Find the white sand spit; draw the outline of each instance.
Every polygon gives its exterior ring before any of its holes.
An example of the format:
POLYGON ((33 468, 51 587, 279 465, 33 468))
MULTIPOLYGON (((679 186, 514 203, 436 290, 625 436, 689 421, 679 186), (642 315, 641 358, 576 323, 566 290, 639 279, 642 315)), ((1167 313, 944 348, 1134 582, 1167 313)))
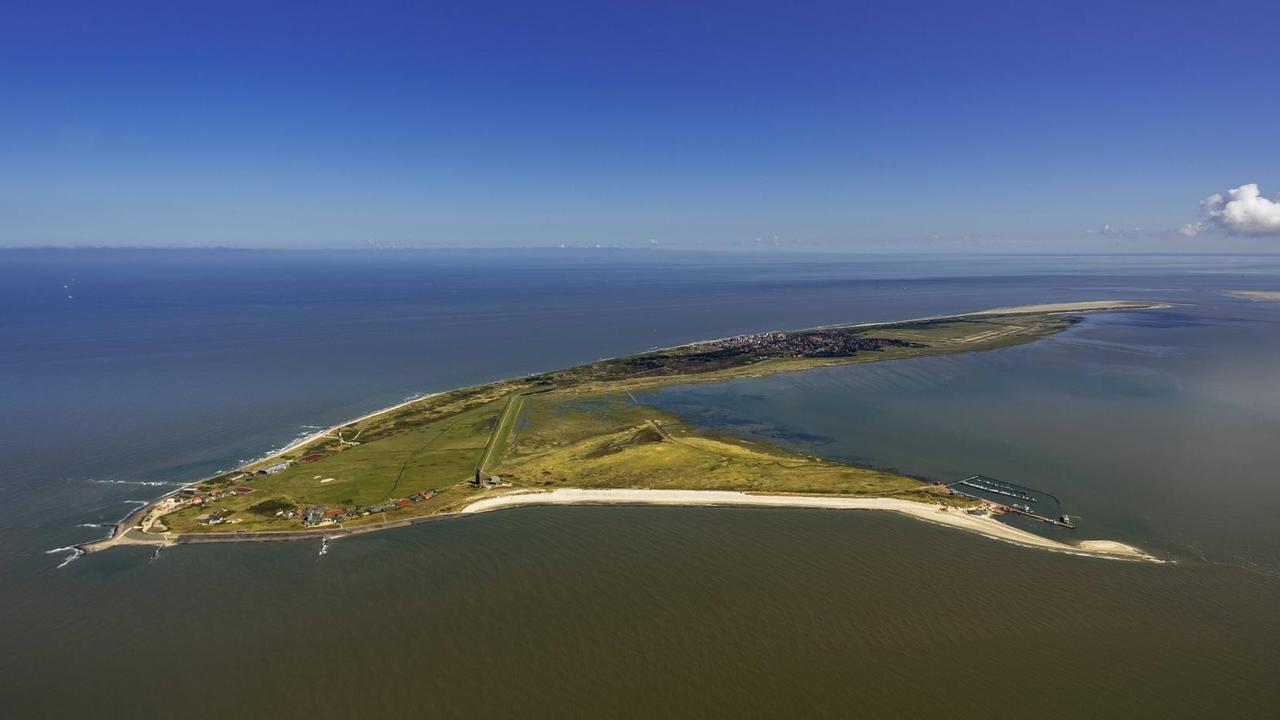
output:
POLYGON ((531 505, 592 504, 629 504, 698 506, 749 506, 893 511, 926 521, 980 534, 987 537, 1030 547, 1094 556, 1155 561, 1156 559, 1137 548, 1114 541, 1093 540, 1074 545, 1049 539, 1002 523, 985 513, 972 513, 957 509, 893 498, 865 498, 845 496, 769 495, 727 491, 622 489, 579 489, 565 488, 547 491, 519 492, 481 499, 465 507, 461 513, 473 513, 531 505))

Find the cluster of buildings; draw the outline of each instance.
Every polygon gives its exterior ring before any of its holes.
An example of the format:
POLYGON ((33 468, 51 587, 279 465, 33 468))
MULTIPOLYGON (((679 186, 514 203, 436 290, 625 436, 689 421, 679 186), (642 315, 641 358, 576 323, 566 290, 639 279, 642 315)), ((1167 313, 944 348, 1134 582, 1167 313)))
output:
MULTIPOLYGON (((293 461, 284 460, 256 470, 256 475, 271 475, 287 469, 293 464, 293 461)), ((297 462, 302 463, 310 463, 325 457, 325 453, 321 452, 313 452, 298 459, 297 462)))
MULTIPOLYGON (((230 478, 231 486, 213 490, 201 490, 195 487, 184 488, 166 502, 162 514, 193 505, 207 505, 212 501, 232 495, 244 495, 254 492, 255 488, 242 484, 250 481, 256 476, 275 474, 292 466, 292 461, 282 461, 265 467, 230 478)), ((344 519, 364 516, 406 508, 435 496, 435 491, 423 490, 410 496, 368 507, 344 508, 327 508, 320 506, 311 506, 301 512, 301 521, 304 526, 311 527, 340 523, 344 519)), ((209 513, 197 519, 205 524, 218 524, 237 521, 226 519, 227 511, 209 513)), ((276 511, 275 516, 290 520, 297 516, 299 510, 285 507, 276 511)), ((308 463, 324 457, 324 453, 310 453, 295 462, 308 463)), ((498 484, 499 480, 496 476, 488 478, 488 485, 498 484)), ((480 474, 477 473, 476 483, 481 483, 480 474)))
POLYGON ((312 506, 303 511, 302 524, 307 527, 312 527, 339 523, 346 518, 353 518, 405 508, 434 496, 435 492, 430 490, 423 490, 408 497, 386 502, 378 505, 364 508, 335 508, 327 509, 320 506, 312 506))
POLYGON ((211 500, 217 499, 224 496, 230 492, 229 490, 218 491, 214 490, 202 492, 196 488, 183 488, 179 492, 180 501, 176 504, 175 508, 188 505, 203 504, 211 500))
POLYGON ((901 340, 869 337, 843 329, 824 329, 800 332, 769 332, 744 335, 706 343, 711 349, 724 351, 765 353, 772 356, 797 357, 845 356, 861 351, 876 350, 893 346, 908 346, 912 344, 901 340))

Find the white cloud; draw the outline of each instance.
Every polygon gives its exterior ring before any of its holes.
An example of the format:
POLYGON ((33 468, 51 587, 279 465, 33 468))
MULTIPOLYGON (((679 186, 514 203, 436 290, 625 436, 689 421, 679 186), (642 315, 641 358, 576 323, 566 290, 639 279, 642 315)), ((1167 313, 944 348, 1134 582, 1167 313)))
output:
POLYGON ((1263 197, 1258 184, 1250 183, 1227 191, 1226 196, 1216 193, 1205 199, 1201 207, 1204 220, 1186 225, 1181 230, 1182 234, 1192 236, 1207 230, 1216 229, 1231 234, 1280 235, 1280 202, 1263 197))

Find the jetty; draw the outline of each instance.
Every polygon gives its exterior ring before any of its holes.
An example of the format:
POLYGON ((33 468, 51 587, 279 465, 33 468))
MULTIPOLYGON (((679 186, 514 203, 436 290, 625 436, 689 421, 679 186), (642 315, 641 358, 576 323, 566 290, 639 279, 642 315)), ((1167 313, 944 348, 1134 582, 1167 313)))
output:
POLYGON ((981 475, 972 475, 962 480, 945 485, 950 491, 983 502, 999 512, 1018 514, 1060 527, 1074 530, 1076 526, 1067 514, 1047 515, 1033 505, 1042 501, 1037 495, 1050 499, 1060 509, 1061 505, 1059 500, 1051 494, 981 475), (1010 502, 995 500, 976 491, 1011 498, 1010 502))

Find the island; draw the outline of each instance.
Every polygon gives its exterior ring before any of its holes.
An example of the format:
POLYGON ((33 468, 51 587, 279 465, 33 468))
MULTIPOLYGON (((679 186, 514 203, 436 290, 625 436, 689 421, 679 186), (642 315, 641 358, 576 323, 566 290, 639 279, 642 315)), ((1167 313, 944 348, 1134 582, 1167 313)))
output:
POLYGON ((1247 300, 1260 301, 1280 302, 1280 291, 1246 290, 1227 290, 1220 293, 1223 295, 1247 300))
POLYGON ((258 460, 180 488, 144 505, 117 524, 109 538, 79 546, 88 553, 116 546, 334 538, 511 507, 552 504, 655 504, 800 507, 886 510, 1028 546, 1116 558, 1153 559, 1140 550, 1114 541, 1058 541, 999 521, 999 514, 1019 511, 1018 502, 978 498, 946 485, 878 468, 860 467, 798 453, 759 441, 696 428, 642 399, 643 393, 675 384, 705 383, 854 363, 894 361, 949 353, 985 351, 1030 342, 1064 330, 1090 312, 1149 309, 1169 306, 1137 301, 1100 301, 1004 308, 950 316, 761 333, 704 341, 423 396, 325 429, 258 460))

